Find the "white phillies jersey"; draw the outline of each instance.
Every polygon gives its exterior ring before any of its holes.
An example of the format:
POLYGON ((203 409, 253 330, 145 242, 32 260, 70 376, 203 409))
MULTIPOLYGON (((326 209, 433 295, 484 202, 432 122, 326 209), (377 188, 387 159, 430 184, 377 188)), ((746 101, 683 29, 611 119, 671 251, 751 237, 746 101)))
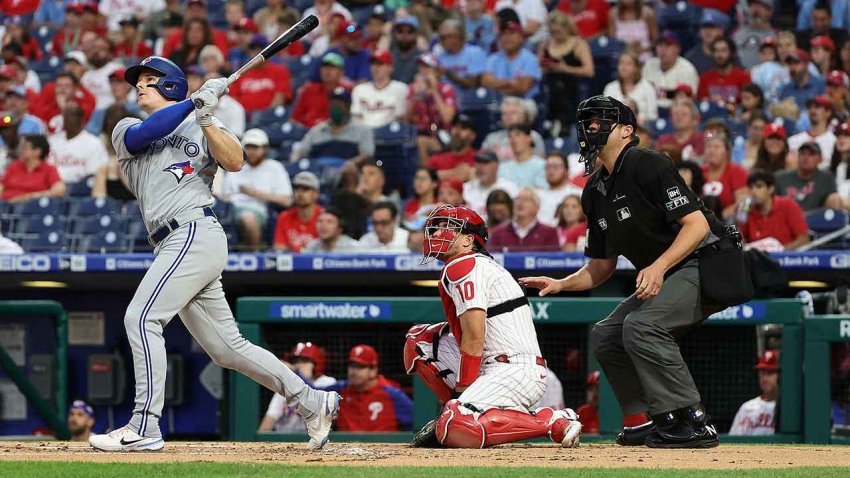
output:
POLYGON ((765 401, 760 397, 756 397, 742 404, 735 416, 730 430, 728 435, 773 435, 775 432, 775 411, 776 401, 765 401))
MULTIPOLYGON (((173 132, 166 137, 153 142, 149 147, 137 156, 130 153, 124 143, 124 137, 128 128, 142 121, 135 118, 126 118, 120 121, 113 131, 112 140, 118 160, 130 190, 137 198, 148 231, 152 232, 166 222, 182 212, 211 205, 213 201, 211 186, 218 167, 216 161, 210 156, 206 139, 191 113, 173 132)), ((227 131, 238 144, 238 140, 218 119, 213 118, 214 125, 227 131)))
MULTIPOLYGON (((468 310, 477 308, 485 311, 505 302, 524 296, 523 290, 510 273, 489 256, 476 253, 471 253, 451 260, 445 266, 442 272, 439 289, 446 317, 458 344, 462 343, 462 332, 459 317, 468 310)), ((533 322, 531 310, 528 305, 521 305, 512 311, 494 316, 487 316, 484 343, 483 360, 486 364, 490 358, 504 354, 508 356, 530 356, 532 360, 541 355, 533 322)))

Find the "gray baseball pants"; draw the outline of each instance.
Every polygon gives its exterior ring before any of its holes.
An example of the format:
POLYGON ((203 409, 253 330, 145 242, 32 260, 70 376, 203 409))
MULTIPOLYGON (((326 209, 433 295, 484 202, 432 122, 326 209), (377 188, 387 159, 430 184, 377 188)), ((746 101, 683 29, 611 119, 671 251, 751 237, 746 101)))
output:
POLYGON ((309 420, 321 409, 322 392, 311 388, 272 353, 251 343, 241 335, 225 297, 220 278, 227 259, 227 241, 223 229, 214 217, 205 217, 179 227, 160 243, 153 263, 142 280, 126 312, 125 327, 132 350, 136 385, 135 406, 130 426, 141 435, 147 437, 160 437, 159 420, 163 406, 166 371, 166 353, 162 331, 177 314, 192 335, 218 366, 241 372, 269 389, 286 397, 287 403, 309 420))

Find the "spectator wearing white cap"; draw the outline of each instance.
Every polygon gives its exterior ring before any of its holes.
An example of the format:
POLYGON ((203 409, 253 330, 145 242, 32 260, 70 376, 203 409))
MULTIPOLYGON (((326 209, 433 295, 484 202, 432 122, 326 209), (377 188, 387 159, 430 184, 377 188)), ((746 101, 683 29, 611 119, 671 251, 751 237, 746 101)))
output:
POLYGON ((239 172, 226 172, 223 195, 225 199, 233 203, 235 210, 235 216, 240 229, 240 240, 243 245, 254 250, 259 250, 263 230, 269 221, 268 207, 283 208, 290 206, 292 202, 292 189, 289 176, 281 163, 267 158, 269 140, 267 135, 263 130, 254 128, 246 131, 242 139, 242 143, 246 154, 247 162, 239 172))

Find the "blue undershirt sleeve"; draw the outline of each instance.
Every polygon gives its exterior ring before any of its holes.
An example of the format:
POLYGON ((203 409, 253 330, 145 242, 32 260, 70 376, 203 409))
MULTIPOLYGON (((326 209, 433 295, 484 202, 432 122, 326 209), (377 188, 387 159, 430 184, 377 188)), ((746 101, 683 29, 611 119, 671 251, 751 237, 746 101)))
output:
POLYGON ((163 138, 175 130, 193 110, 194 106, 191 99, 187 99, 159 110, 152 114, 145 120, 128 128, 124 137, 124 142, 129 152, 133 154, 137 154, 143 151, 156 140, 163 138))

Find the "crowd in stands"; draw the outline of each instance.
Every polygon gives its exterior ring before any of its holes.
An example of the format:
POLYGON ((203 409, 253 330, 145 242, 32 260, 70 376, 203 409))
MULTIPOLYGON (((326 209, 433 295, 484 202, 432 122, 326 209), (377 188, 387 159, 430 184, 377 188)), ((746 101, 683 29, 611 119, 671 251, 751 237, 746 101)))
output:
MULTIPOLYGON (((795 249, 818 237, 813 222, 846 225, 850 196, 850 1, 800 0, 786 4, 771 0, 618 0, 316 0, 103 0, 99 1, 33 0, 3 4, 0 61, 0 227, 27 250, 106 251, 150 251, 133 196, 125 187, 110 139, 112 127, 123 117, 140 115, 134 87, 124 82, 124 69, 153 54, 165 56, 185 70, 192 92, 206 79, 224 77, 246 63, 274 38, 308 14, 320 18, 320 27, 232 85, 215 114, 242 140, 248 164, 238 173, 217 172, 214 186, 215 208, 234 249, 332 253, 421 251, 423 220, 437 203, 466 204, 487 219, 492 251, 582 251, 586 230, 579 200, 586 181, 574 129, 577 105, 584 98, 603 93, 623 101, 637 113, 639 145, 667 153, 690 187, 723 219, 740 225, 748 245, 771 251, 795 249)), ((847 247, 850 235, 832 240, 831 247, 847 247)))

